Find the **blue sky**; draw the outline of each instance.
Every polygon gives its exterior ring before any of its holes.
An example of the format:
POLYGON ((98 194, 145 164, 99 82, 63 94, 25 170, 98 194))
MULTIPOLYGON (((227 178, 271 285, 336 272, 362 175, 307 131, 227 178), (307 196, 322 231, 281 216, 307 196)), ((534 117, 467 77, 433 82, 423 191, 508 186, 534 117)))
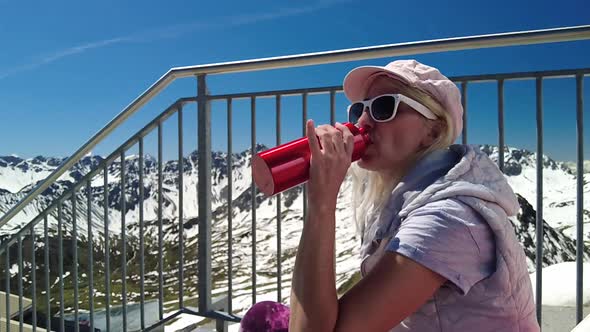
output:
MULTIPOLYGON (((451 37, 590 24, 590 5, 585 1, 501 1, 486 2, 464 1, 370 1, 348 0, 252 1, 82 2, 70 1, 34 3, 0 0, 0 155, 15 154, 24 157, 39 155, 66 156, 72 153, 169 69, 173 67, 451 37)), ((440 68, 447 76, 590 67, 590 41, 418 55, 414 58, 440 68)), ((391 58, 252 73, 211 76, 208 82, 212 94, 336 85, 340 84, 347 71, 361 64, 386 64, 391 58)), ((544 82, 545 152, 557 160, 575 160, 575 83, 572 78, 544 82)), ((536 149, 534 81, 506 83, 506 143, 511 146, 536 149)), ((96 148, 92 153, 107 154, 179 97, 193 96, 196 91, 195 79, 183 79, 174 83, 96 148)), ((478 84, 469 87, 469 142, 497 144, 495 84, 478 84)), ((283 104, 283 142, 299 137, 302 131, 300 98, 286 98, 283 104)), ((246 149, 250 143, 249 102, 245 101, 234 105, 234 150, 246 149)), ((273 100, 260 100, 257 113, 257 137, 260 142, 271 146, 275 141, 273 100)), ((217 103, 213 105, 213 148, 220 151, 226 147, 224 105, 217 103)), ((185 110, 185 151, 195 150, 195 106, 185 110)), ((310 98, 309 116, 327 122, 327 96, 310 98)), ((164 125, 166 156, 174 157, 175 150, 175 124, 171 122, 164 125)), ((590 115, 586 114, 585 155, 590 160, 590 115)), ((338 120, 344 121, 346 100, 338 96, 338 120)), ((585 78, 586 113, 590 102, 590 81, 585 78)), ((147 150, 153 151, 153 139, 150 135, 147 150)))

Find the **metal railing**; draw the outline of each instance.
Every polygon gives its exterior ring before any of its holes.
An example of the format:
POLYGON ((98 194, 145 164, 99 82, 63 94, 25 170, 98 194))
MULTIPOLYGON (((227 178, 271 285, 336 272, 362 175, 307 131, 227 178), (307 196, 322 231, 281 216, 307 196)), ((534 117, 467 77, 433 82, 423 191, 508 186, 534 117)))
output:
MULTIPOLYGON (((59 302, 59 329, 65 329, 65 311, 73 311, 77 321, 80 295, 78 257, 78 218, 81 211, 85 211, 87 252, 86 279, 90 328, 94 328, 94 314, 98 297, 104 302, 107 330, 110 326, 113 286, 120 298, 123 332, 128 328, 126 309, 130 300, 134 302, 139 298, 141 319, 139 329, 144 330, 154 329, 184 313, 195 314, 216 320, 218 330, 227 329, 226 321, 238 321, 239 317, 233 315, 232 216, 234 198, 232 173, 233 151, 232 140, 233 100, 250 99, 251 135, 251 154, 257 150, 256 125, 256 103, 258 98, 274 98, 276 114, 276 144, 281 144, 281 99, 286 96, 300 96, 302 103, 302 129, 307 118, 308 96, 315 94, 329 95, 330 123, 335 121, 336 95, 342 91, 341 86, 233 94, 209 95, 206 82, 206 75, 282 68, 424 53, 590 39, 590 26, 574 27, 445 39, 318 53, 171 69, 112 120, 0 219, 0 227, 4 226, 52 185, 105 137, 177 78, 197 76, 197 96, 179 99, 124 143, 72 186, 65 190, 36 217, 0 245, 0 255, 4 255, 4 287, 7 294, 16 287, 20 299, 25 296, 23 281, 25 273, 23 242, 29 241, 30 269, 30 286, 25 292, 31 296, 33 309, 43 307, 46 315, 44 326, 51 326, 52 304, 59 302), (227 207, 228 237, 227 296, 213 302, 212 237, 212 222, 213 218, 211 184, 212 155, 211 144, 211 101, 221 101, 227 104, 227 161, 228 175, 227 207), (198 223, 197 268, 198 310, 191 307, 184 292, 189 288, 185 281, 194 271, 186 266, 188 252, 184 242, 183 185, 185 157, 183 153, 183 112, 185 105, 197 103, 198 131, 198 223), (163 269, 165 263, 164 232, 163 124, 175 115, 178 120, 178 214, 174 216, 178 226, 177 310, 164 318, 166 301, 171 301, 163 278, 169 277, 163 269), (133 148, 139 149, 137 162, 138 176, 138 240, 126 234, 130 222, 126 218, 128 182, 126 171, 128 151, 133 148), (154 220, 146 220, 144 208, 145 189, 155 190, 146 185, 144 139, 154 132, 157 136, 157 166, 152 175, 156 180, 157 214, 154 220), (150 324, 145 313, 147 287, 157 290, 157 322, 150 324), (139 275, 139 296, 129 299, 126 279, 139 275), (113 208, 120 211, 121 234, 111 235, 111 219, 113 208), (64 248, 69 248, 73 262, 71 274, 64 274, 64 248), (111 185, 108 175, 119 160, 119 186, 111 185), (129 272, 128 253, 138 254, 139 271, 129 272), (144 256, 147 248, 157 251, 157 259, 147 268, 144 256), (65 286, 71 286, 73 290, 72 308, 66 308, 65 286), (42 261, 38 261, 36 240, 43 233, 42 261), (38 288, 37 265, 43 265, 43 289, 38 288), (146 233, 150 227, 158 232, 155 240, 147 244, 146 233), (104 278, 104 295, 96 295, 96 282, 104 278), (15 252, 17 257, 17 285, 13 285, 13 264, 15 252), (59 300, 50 296, 56 279, 59 284, 59 300), (57 259, 51 255, 50 239, 57 242, 57 259), (110 270, 113 266, 121 276, 120 289, 110 270), (101 194, 102 215, 96 215, 95 207, 101 194), (69 235, 64 236, 64 219, 72 225, 69 235), (57 221, 57 234, 51 234, 50 221, 57 221), (110 195, 117 190, 120 194, 118 206, 110 195), (96 225, 97 218, 103 226, 102 237, 96 225), (92 185, 103 174, 102 186, 92 185), (126 251, 130 245, 137 246, 135 252, 126 251), (154 270, 155 274, 146 275, 146 268, 154 270), (38 294, 44 295, 44 302, 38 301, 38 294), (102 270, 96 271, 95 266, 103 266, 102 270), (71 242, 65 247, 64 239, 71 242), (100 252, 94 247, 101 244, 100 252)), ((504 148, 504 83, 509 80, 536 79, 537 113, 537 156, 543 156, 543 130, 542 83, 546 78, 576 77, 577 153, 577 297, 576 318, 578 323, 582 318, 583 189, 583 77, 590 75, 590 68, 582 69, 453 77, 454 81, 461 85, 465 115, 462 142, 467 143, 467 100, 469 84, 481 82, 497 82, 498 98, 498 145, 504 148)), ((256 232, 257 191, 252 183, 250 189, 252 256, 251 299, 254 304, 257 295, 256 232)), ((543 158, 537 157, 537 257, 543 257, 543 208, 542 194, 543 158)), ((282 300, 281 234, 282 196, 276 196, 277 244, 277 300, 282 300)), ((542 273, 537 273, 537 315, 541 322, 542 273)), ((504 169, 504 149, 500 148, 499 168, 504 169)), ((33 310, 33 331, 37 323, 37 310, 33 310)), ((542 260, 536 259, 536 270, 541 272, 542 260)), ((19 320, 22 329, 23 313, 21 300, 19 320)), ((10 302, 6 296, 6 317, 10 311, 10 302)), ((307 212, 304 189, 303 214, 307 212)))

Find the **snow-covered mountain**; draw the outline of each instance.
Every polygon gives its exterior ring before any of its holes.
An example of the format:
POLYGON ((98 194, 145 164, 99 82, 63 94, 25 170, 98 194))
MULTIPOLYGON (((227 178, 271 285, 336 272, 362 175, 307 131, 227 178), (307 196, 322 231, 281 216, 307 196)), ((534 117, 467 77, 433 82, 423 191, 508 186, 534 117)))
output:
MULTIPOLYGON (((65 158, 58 158, 38 156, 33 158, 23 159, 17 156, 0 156, 0 190, 8 191, 12 193, 27 192, 31 190, 33 185, 45 178, 62 163, 67 159, 65 158)), ((64 182, 76 182, 91 169, 95 168, 103 159, 99 156, 87 156, 74 166, 70 171, 59 179, 64 182)))
MULTIPOLYGON (((127 263, 128 301, 139 301, 139 237, 144 234, 146 265, 146 298, 157 297, 158 259, 158 167, 156 159, 146 154, 144 158, 144 230, 139 227, 139 157, 129 155, 125 161, 125 233, 127 243, 125 260, 121 253, 121 161, 115 161, 108 167, 108 223, 111 282, 121 282, 121 265, 127 263)), ((302 188, 298 187, 281 194, 281 244, 280 261, 277 246, 277 200, 256 192, 256 270, 257 301, 268 299, 276 300, 277 263, 282 267, 282 300, 289 296, 290 279, 302 224, 303 204, 302 188)), ((570 166, 543 156, 544 174, 544 265, 575 260, 575 222, 576 178, 570 166)), ((250 155, 249 150, 232 156, 233 196, 232 224, 233 306, 237 313, 251 305, 252 267, 252 233, 250 155)), ((533 272, 535 254, 536 154, 525 150, 505 148, 505 175, 519 196, 521 210, 512 222, 527 254, 529 269, 533 272)), ((227 154, 214 151, 212 162, 212 205, 213 215, 212 248, 214 295, 221 295, 227 291, 228 227, 227 209, 228 175, 227 154)), ((177 299, 179 258, 178 184, 179 162, 175 160, 163 164, 163 205, 162 218, 164 277, 166 281, 165 300, 177 299)), ((27 159, 0 156, 0 214, 6 211, 60 164, 64 159, 39 157, 27 159)), ((198 204, 197 199, 197 153, 193 152, 184 159, 182 169, 183 176, 184 290, 187 297, 196 297, 197 287, 196 265, 197 259, 198 204)), ((342 291, 359 277, 358 238, 351 218, 349 193, 351 184, 347 180, 341 190, 337 213, 337 282, 342 291)), ((85 192, 78 192, 76 201, 77 241, 70 239, 73 228, 71 199, 64 202, 64 272, 71 269, 74 243, 79 251, 80 287, 87 287, 88 221, 85 192)), ((101 156, 86 157, 9 224, 0 229, 0 243, 41 212, 52 200, 102 161, 101 156)), ((91 232, 93 236, 95 287, 99 293, 95 300, 96 307, 104 303, 104 262, 105 242, 103 216, 103 173, 92 179, 91 232)), ((56 213, 49 217, 50 252, 55 254, 58 247, 56 213)), ((42 222, 37 228, 35 259, 39 268, 43 259, 42 222)), ((481 146, 482 150, 496 160, 499 152, 496 146, 481 146)), ((590 186, 584 184, 585 206, 590 206, 590 186)), ((29 279, 30 264, 25 264, 25 287, 33 281, 29 279)), ((17 250, 13 245, 10 257, 16 264, 17 250)), ((37 278, 37 291, 44 289, 43 279, 37 278)), ((584 223, 589 224, 590 212, 584 210, 584 223)), ((66 279, 66 289, 71 289, 71 277, 66 279)), ((51 266, 57 263, 56 255, 51 255, 51 266)), ((113 302, 119 302, 119 294, 114 292, 113 302)), ((57 278, 54 268, 50 274, 53 281, 57 278)), ((12 268, 15 286, 17 268, 12 268)), ((590 252, 587 248, 585 255, 588 261, 590 252)), ((24 259, 31 261, 30 251, 24 259)), ((31 244, 28 237, 22 245, 31 244)))
MULTIPOLYGON (((575 168, 570 162, 556 162, 544 154, 543 159, 543 219, 552 227, 561 231, 570 238, 576 238, 576 222, 577 178, 575 168)), ((519 194, 536 210, 537 184, 536 153, 525 150, 505 147, 504 152, 505 173, 509 183, 515 191, 519 194)), ((583 179, 584 204, 583 219, 585 233, 584 238, 590 242, 590 173, 586 172, 583 179)), ((497 162, 500 149, 494 146, 485 145, 480 148, 487 153, 492 159, 497 162)))

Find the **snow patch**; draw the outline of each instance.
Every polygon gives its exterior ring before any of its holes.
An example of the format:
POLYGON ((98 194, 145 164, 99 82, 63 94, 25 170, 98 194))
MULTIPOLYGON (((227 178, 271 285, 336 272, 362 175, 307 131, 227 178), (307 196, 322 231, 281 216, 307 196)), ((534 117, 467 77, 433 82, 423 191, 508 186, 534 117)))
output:
MULTIPOLYGON (((542 273, 542 304, 549 306, 561 306, 576 307, 576 262, 565 262, 556 264, 543 268, 542 273)), ((584 306, 590 306, 590 263, 583 263, 583 297, 582 301, 584 306)), ((536 293, 536 273, 531 273, 530 276, 534 295, 536 293)))

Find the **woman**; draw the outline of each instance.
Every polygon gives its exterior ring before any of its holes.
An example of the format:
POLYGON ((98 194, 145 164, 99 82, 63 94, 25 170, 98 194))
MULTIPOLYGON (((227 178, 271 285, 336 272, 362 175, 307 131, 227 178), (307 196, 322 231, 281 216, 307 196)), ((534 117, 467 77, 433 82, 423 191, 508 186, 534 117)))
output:
MULTIPOLYGON (((289 331, 539 331, 531 287, 523 250, 507 217, 516 214, 519 208, 515 195, 494 163, 482 152, 469 146, 452 144, 461 132, 463 111, 457 86, 436 69, 413 60, 399 60, 382 67, 358 67, 344 78, 344 92, 352 103, 349 107, 349 121, 369 130, 372 142, 361 160, 351 166, 353 136, 344 125, 314 127, 312 120, 307 122, 307 135, 312 154, 308 187, 308 217, 304 225, 294 269, 290 302, 289 331), (362 279, 339 299, 335 282, 335 214, 338 191, 350 167, 353 178, 353 200, 355 220, 362 239, 361 252, 364 258, 361 267, 362 279)), ((267 303, 251 309, 269 313, 276 308, 267 303)))

